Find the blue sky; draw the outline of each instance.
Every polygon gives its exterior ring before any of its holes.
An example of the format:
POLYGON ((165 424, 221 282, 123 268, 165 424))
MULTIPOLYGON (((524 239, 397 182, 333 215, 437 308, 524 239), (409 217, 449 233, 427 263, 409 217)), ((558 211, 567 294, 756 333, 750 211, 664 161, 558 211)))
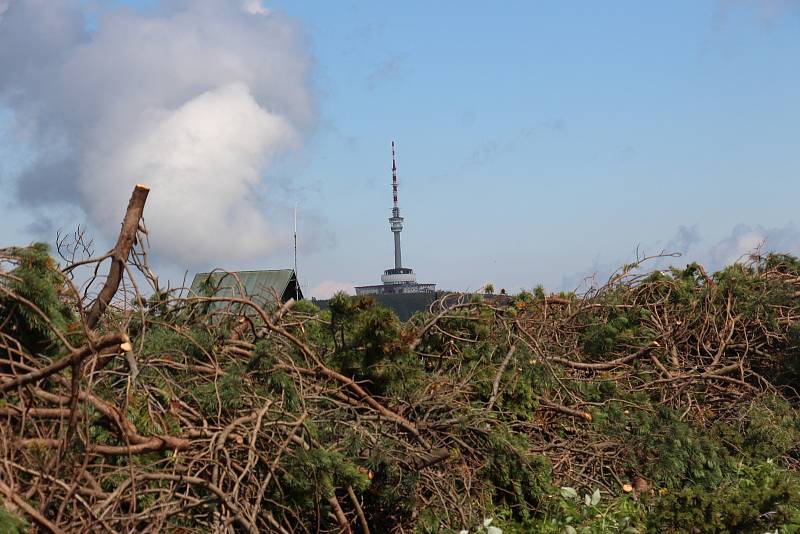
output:
MULTIPOLYGON (((676 241, 681 226, 690 229, 679 264, 695 258, 722 264, 758 236, 770 247, 796 249, 800 159, 800 3, 792 1, 692 1, 666 2, 399 2, 263 2, 267 8, 295 22, 310 56, 310 81, 316 116, 298 144, 263 171, 267 201, 300 205, 300 270, 308 293, 351 284, 373 284, 392 261, 392 240, 386 220, 390 214, 390 141, 397 142, 401 211, 406 220, 403 236, 404 261, 416 270, 419 280, 436 282, 443 289, 475 290, 487 282, 514 290, 542 283, 554 291, 592 272, 633 259, 637 245, 650 253, 676 241)), ((0 238, 10 244, 34 239, 29 211, 7 210, 0 238)), ((6 125, 3 196, 13 201, 14 160, 23 152, 6 125)), ((265 256, 217 266, 233 269, 283 266, 292 260, 289 246, 265 256)), ((292 224, 285 208, 269 214, 276 226, 292 224)), ((127 3, 147 14, 158 13, 158 2, 127 3)), ((181 269, 162 260, 166 271, 181 269)))

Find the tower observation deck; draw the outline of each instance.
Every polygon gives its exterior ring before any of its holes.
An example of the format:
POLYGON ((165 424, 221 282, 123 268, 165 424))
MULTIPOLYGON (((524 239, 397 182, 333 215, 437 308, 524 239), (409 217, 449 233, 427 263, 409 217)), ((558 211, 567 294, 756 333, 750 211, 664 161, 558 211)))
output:
POLYGON ((398 202, 398 191, 397 170, 394 141, 392 143, 392 188, 393 200, 392 215, 389 219, 390 227, 394 240, 394 268, 386 269, 381 277, 381 285, 361 286, 355 288, 357 295, 377 294, 410 293, 431 292, 435 291, 435 284, 428 283, 420 284, 416 282, 416 276, 413 270, 402 265, 401 239, 400 235, 403 229, 403 219, 400 215, 400 210, 398 202))

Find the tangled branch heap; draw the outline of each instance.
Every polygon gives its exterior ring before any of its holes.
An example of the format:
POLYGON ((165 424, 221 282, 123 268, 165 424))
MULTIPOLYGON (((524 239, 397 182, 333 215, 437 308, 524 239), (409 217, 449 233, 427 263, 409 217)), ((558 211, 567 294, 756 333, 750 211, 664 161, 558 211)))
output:
POLYGON ((789 533, 800 528, 800 426, 796 389, 800 375, 800 261, 788 256, 771 255, 709 275, 698 265, 640 276, 624 269, 603 287, 583 296, 523 292, 506 302, 451 296, 405 324, 367 298, 335 297, 325 313, 306 302, 290 302, 266 310, 248 299, 219 297, 210 285, 199 295, 161 287, 147 264, 145 227, 140 220, 147 190, 135 192, 117 245, 107 256, 93 257, 81 234, 58 242, 64 266, 57 265, 43 245, 0 250, 0 523, 53 532, 447 532, 476 527, 488 516, 505 532, 642 531, 761 532, 778 527, 789 533), (107 279, 96 278, 104 260, 112 265, 107 279), (78 285, 80 268, 89 272, 78 285))

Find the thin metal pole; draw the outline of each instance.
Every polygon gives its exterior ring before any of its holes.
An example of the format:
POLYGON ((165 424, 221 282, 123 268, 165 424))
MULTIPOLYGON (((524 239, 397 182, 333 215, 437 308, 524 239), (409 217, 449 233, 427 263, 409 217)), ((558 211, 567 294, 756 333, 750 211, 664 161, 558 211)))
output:
POLYGON ((299 301, 299 279, 297 269, 297 204, 295 204, 294 209, 294 263, 295 287, 295 299, 299 301))

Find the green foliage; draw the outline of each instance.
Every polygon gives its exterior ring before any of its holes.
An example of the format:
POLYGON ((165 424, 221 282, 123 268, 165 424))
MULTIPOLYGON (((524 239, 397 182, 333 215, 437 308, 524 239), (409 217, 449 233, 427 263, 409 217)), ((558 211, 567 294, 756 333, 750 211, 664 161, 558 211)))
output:
POLYGON ((37 243, 28 247, 10 249, 17 260, 17 265, 10 273, 10 277, 1 280, 12 292, 36 306, 44 315, 46 319, 29 305, 6 296, 0 295, 0 311, 5 310, 2 325, 2 330, 19 340, 32 352, 41 352, 52 346, 58 338, 53 329, 67 335, 69 328, 77 330, 78 326, 72 308, 63 295, 67 287, 55 261, 50 257, 48 244, 37 243))
POLYGON ((370 481, 366 474, 359 470, 357 465, 340 452, 321 448, 306 450, 301 448, 293 452, 286 459, 281 477, 281 486, 287 499, 304 509, 312 510, 320 501, 327 507, 327 499, 333 495, 335 488, 345 488, 350 485, 355 491, 362 492, 369 487, 370 481))
POLYGON ((762 272, 772 271, 793 276, 800 276, 800 258, 788 254, 772 253, 765 258, 763 265, 759 270, 762 272))
MULTIPOLYGON (((100 487, 109 492, 127 479, 131 466, 146 472, 193 462, 190 472, 207 477, 216 465, 230 469, 218 481, 227 492, 234 483, 243 504, 260 492, 246 480, 271 478, 260 505, 279 516, 325 529, 334 496, 355 525, 356 511, 346 490, 352 488, 374 531, 449 532, 468 513, 449 509, 457 502, 470 505, 466 528, 489 532, 485 518, 504 533, 701 532, 800 532, 800 444, 800 417, 795 389, 800 389, 800 328, 795 277, 800 276, 800 261, 790 256, 772 255, 748 265, 733 265, 709 277, 697 263, 608 287, 583 302, 572 292, 548 301, 542 286, 504 300, 471 296, 474 305, 455 308, 432 323, 430 314, 420 314, 405 324, 371 298, 336 295, 325 312, 302 300, 279 323, 316 354, 311 358, 290 339, 273 331, 258 333, 219 306, 173 301, 168 294, 156 294, 126 322, 141 369, 137 379, 128 381, 113 365, 92 375, 92 394, 114 404, 144 437, 194 435, 189 454, 160 451, 104 459, 100 487), (222 429, 232 429, 218 455, 200 461, 222 429), (372 399, 321 369, 320 363, 359 382, 372 399), (619 484, 643 477, 650 489, 625 494, 619 484), (437 463, 420 467, 428 446, 447 452, 437 463), (651 350, 617 365, 585 366, 636 354, 645 346, 651 350), (741 373, 709 374, 731 362, 741 362, 741 373), (732 316, 740 338, 725 345, 732 316), (373 402, 411 422, 400 426, 373 402), (252 425, 254 409, 262 405, 258 431, 252 425), (674 331, 686 333, 677 344, 674 331)), ((58 330, 77 338, 75 305, 46 246, 14 249, 18 260, 3 285, 40 308, 58 330)), ((0 304, 3 332, 20 339, 33 354, 59 349, 48 323, 20 302, 6 297, 0 304)), ((120 446, 120 430, 90 403, 83 402, 77 443, 120 446)), ((0 506, 0 534, 21 532, 27 525, 0 506)), ((70 391, 53 377, 35 384, 45 397, 70 391)), ((40 469, 47 458, 46 448, 35 445, 20 452, 40 469)), ((9 435, 24 435, 28 424, 8 409, 9 435)), ((157 502, 155 492, 139 491, 134 503, 140 512, 157 502)), ((179 519, 200 531, 203 512, 179 519)), ((192 496, 223 505, 197 484, 192 496)), ((170 485, 165 481, 151 480, 149 490, 170 485)), ((0 404, 20 402, 15 391, 0 404)), ((208 296, 215 290, 209 282, 199 293, 208 296)))
POLYGON ((595 423, 609 436, 623 436, 629 452, 625 460, 629 473, 641 475, 662 487, 675 488, 688 484, 695 484, 701 487, 712 487, 721 480, 729 452, 710 435, 681 420, 680 414, 664 406, 646 406, 642 409, 625 408, 621 405, 611 405, 602 418, 595 423))
POLYGON ((341 293, 334 296, 329 303, 331 317, 330 330, 334 346, 334 351, 330 359, 331 364, 343 373, 364 384, 371 393, 379 395, 397 393, 406 388, 413 387, 414 380, 421 370, 414 362, 414 358, 401 339, 401 324, 393 312, 376 304, 370 297, 351 298, 341 293))
MULTIPOLYGON (((742 404, 737 426, 729 420, 693 420, 684 410, 666 406, 658 390, 635 391, 611 374, 597 373, 592 380, 575 380, 554 374, 552 367, 536 363, 542 358, 520 345, 501 378, 501 394, 497 400, 496 428, 491 431, 480 474, 491 490, 491 512, 505 532, 559 532, 658 531, 659 520, 673 526, 673 518, 652 515, 659 502, 677 498, 686 487, 707 500, 683 499, 700 516, 726 499, 748 499, 746 492, 732 492, 743 483, 736 474, 772 458, 797 457, 800 427, 796 410, 780 395, 765 396, 742 404), (524 439, 510 429, 518 421, 532 421, 539 410, 538 396, 552 397, 553 387, 597 406, 592 412, 595 440, 616 443, 621 449, 622 477, 643 476, 657 491, 638 500, 629 494, 610 495, 598 504, 587 503, 581 490, 576 500, 553 492, 551 468, 543 456, 531 454, 524 439)), ((733 303, 732 313, 746 321, 761 321, 768 327, 788 331, 783 355, 800 354, 800 325, 779 326, 775 307, 786 305, 789 289, 780 280, 767 280, 759 274, 767 269, 784 273, 797 272, 800 263, 791 258, 770 258, 758 266, 732 266, 709 278, 698 264, 651 275, 634 287, 621 286, 601 294, 594 307, 579 311, 579 348, 590 360, 603 361, 626 355, 660 339, 653 330, 650 312, 645 306, 631 305, 629 298, 664 302, 677 325, 700 329, 703 319, 701 308, 707 304, 724 310, 729 301, 733 303)), ((469 376, 472 400, 481 407, 491 395, 493 377, 509 346, 496 330, 497 311, 466 309, 452 312, 424 335, 419 347, 427 372, 469 376), (450 359, 428 358, 427 354, 448 354, 457 349, 457 357, 450 359), (444 332, 470 343, 456 343, 444 332)), ((361 360, 376 344, 393 349, 398 330, 387 332, 385 320, 368 321, 378 315, 368 299, 333 302, 331 311, 338 361, 352 376, 366 379, 361 360), (357 325, 371 329, 373 345, 363 340, 370 339, 357 325)), ((777 516, 768 506, 774 504, 790 511, 794 497, 785 491, 786 484, 777 481, 762 495, 754 495, 750 509, 777 516)), ((533 308, 546 296, 541 288, 512 297, 509 317, 533 308)), ((420 532, 439 532, 444 517, 433 508, 421 513, 417 527, 420 532)), ((403 499, 385 489, 380 499, 395 506, 403 499)), ((415 369, 416 362, 395 358, 396 367, 415 369)), ((788 366, 773 365, 770 371, 785 374, 788 366)), ((392 359, 386 352, 370 361, 383 362, 392 359)), ((775 471, 787 476, 792 472, 776 464, 775 471)), ((427 318, 417 317, 412 323, 418 329, 427 318)), ((703 393, 697 393, 692 402, 704 403, 703 393)), ((747 522, 732 519, 740 531, 747 522)), ((765 528, 778 522, 761 521, 765 528)), ((653 379, 643 372, 639 380, 653 379)), ((723 331, 724 322, 714 326, 723 331)))
POLYGON ((777 529, 782 532, 800 532, 800 480, 769 462, 752 466, 743 465, 736 467, 732 477, 715 488, 688 486, 667 494, 657 502, 653 511, 648 517, 649 528, 654 531, 666 532, 735 533, 743 532, 762 533, 768 530, 777 529))
POLYGON ((301 314, 309 315, 313 316, 318 314, 320 310, 312 301, 308 300, 300 300, 295 302, 292 308, 293 312, 301 314))
POLYGON ((235 363, 215 382, 206 383, 198 387, 196 391, 196 399, 203 411, 210 414, 221 413, 230 413, 242 407, 247 400, 244 378, 244 367, 235 363))
POLYGON ((293 412, 299 408, 300 400, 293 380, 287 372, 273 367, 279 363, 275 357, 276 351, 269 340, 260 340, 256 345, 247 367, 248 374, 252 377, 254 381, 262 386, 272 398, 282 398, 286 408, 293 412))
POLYGON ((516 308, 520 309, 533 302, 537 299, 544 299, 545 296, 543 288, 538 287, 534 290, 534 294, 524 290, 519 292, 519 293, 511 298, 511 305, 516 308))
POLYGON ((598 358, 603 358, 608 354, 622 349, 626 347, 632 347, 643 346, 653 338, 652 333, 642 326, 642 319, 646 318, 648 314, 647 310, 635 307, 630 308, 610 307, 608 316, 593 324, 586 327, 582 333, 582 348, 586 355, 598 358))
MULTIPOLYGON (((375 519, 374 527, 377 532, 390 532, 393 527, 409 520, 418 504, 417 499, 419 473, 405 471, 389 458, 377 455, 373 455, 366 464, 374 476, 368 489, 363 493, 364 503, 363 507, 365 512, 375 519)), ((436 513, 433 511, 420 519, 421 523, 436 523, 436 513)), ((421 526, 419 531, 436 531, 435 528, 425 528, 421 526)))
POLYGON ((25 520, 14 514, 1 505, 0 506, 0 534, 22 534, 28 531, 28 525, 25 520))
POLYGON ((776 375, 776 382, 790 386, 796 390, 800 390, 800 321, 795 321, 787 328, 787 340, 785 354, 784 365, 778 368, 776 375))
MULTIPOLYGON (((463 310, 455 311, 437 322, 439 328, 428 330, 424 336, 420 345, 423 353, 431 354, 446 353, 454 348, 453 338, 443 332, 454 334, 463 339, 468 339, 474 342, 494 343, 492 326, 493 327, 497 318, 493 310, 478 308, 470 308, 463 310)), ((464 346, 458 348, 468 351, 469 347, 464 346)), ((470 357, 469 353, 464 356, 470 357)))
POLYGON ((527 520, 535 514, 550 489, 551 479, 550 465, 543 456, 528 452, 523 437, 508 434, 500 430, 496 430, 489 435, 490 446, 486 460, 480 474, 492 484, 492 500, 494 505, 507 508, 511 511, 513 518, 520 520, 527 520))
POLYGON ((145 332, 145 341, 141 355, 145 357, 154 355, 162 357, 177 356, 186 356, 193 360, 207 361, 209 353, 214 353, 218 339, 223 339, 228 332, 222 328, 214 334, 205 326, 190 326, 186 327, 164 324, 158 324, 149 327, 145 332))
POLYGON ((509 509, 501 507, 489 511, 494 520, 492 524, 502 528, 503 534, 527 534, 533 532, 544 534, 604 534, 610 532, 633 534, 644 532, 645 528, 647 510, 639 501, 632 498, 629 494, 611 495, 602 490, 587 488, 583 492, 571 487, 554 488, 546 499, 544 508, 540 514, 527 520, 515 519, 509 509))
MULTIPOLYGON (((520 420, 529 420, 534 416, 539 405, 538 395, 547 390, 552 384, 552 375, 525 346, 517 348, 513 359, 507 367, 503 377, 503 383, 507 384, 497 401, 497 405, 506 413, 508 417, 520 420)), ((507 352, 508 347, 496 347, 494 362, 489 366, 480 361, 476 362, 476 375, 483 379, 478 384, 480 395, 488 401, 491 394, 494 376, 494 368, 500 365, 507 352), (484 375, 477 375, 481 371, 485 371, 484 375)), ((488 342, 484 348, 487 352, 492 345, 488 342)))
POLYGON ((762 460, 781 458, 800 445, 800 413, 783 399, 774 395, 770 395, 759 401, 751 404, 743 410, 742 419, 742 426, 739 430, 741 438, 741 448, 751 457, 762 460))

